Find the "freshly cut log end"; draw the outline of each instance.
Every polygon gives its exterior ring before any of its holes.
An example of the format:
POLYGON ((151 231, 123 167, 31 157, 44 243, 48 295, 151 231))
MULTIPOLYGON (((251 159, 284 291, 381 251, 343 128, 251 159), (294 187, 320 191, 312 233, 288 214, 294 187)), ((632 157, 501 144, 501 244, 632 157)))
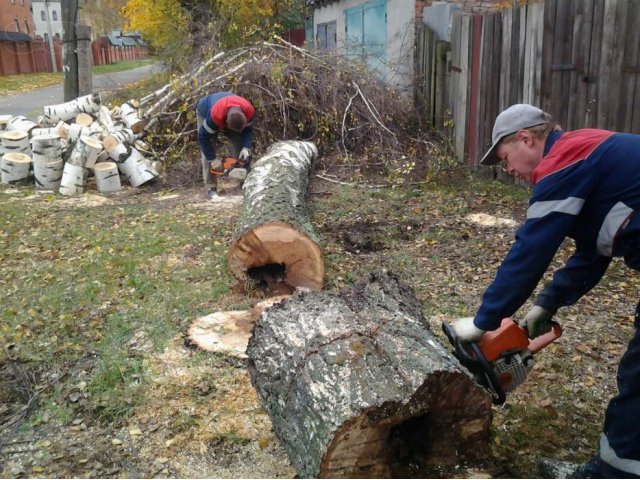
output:
POLYGON ((229 267, 235 277, 242 280, 247 280, 250 269, 270 265, 284 265, 284 276, 282 280, 292 287, 301 287, 313 289, 322 289, 324 274, 324 265, 320 247, 305 234, 282 222, 271 222, 259 226, 246 233, 236 240, 230 249, 227 256, 229 267))
POLYGON ((267 154, 256 161, 243 186, 244 201, 243 210, 236 224, 235 237, 227 256, 231 272, 241 282, 247 281, 248 270, 269 265, 283 265, 285 269, 285 281, 291 288, 302 287, 313 289, 321 289, 323 285, 324 267, 318 240, 307 212, 305 199, 312 165, 318 153, 315 145, 311 142, 285 141, 275 143, 268 149, 267 154))
POLYGON ((263 406, 271 418, 274 430, 301 478, 448 477, 446 466, 452 470, 458 464, 481 461, 489 456, 491 412, 491 398, 438 340, 430 330, 421 312, 421 305, 411 290, 390 274, 374 274, 365 282, 361 282, 337 295, 319 291, 295 294, 286 302, 265 311, 256 324, 247 350, 251 379, 263 406))
POLYGON ((86 113, 83 112, 78 114, 75 119, 75 123, 82 126, 89 127, 94 122, 94 118, 90 115, 86 113))
POLYGON ((29 181, 29 174, 32 162, 31 156, 22 153, 14 152, 10 152, 3 155, 1 165, 1 174, 2 183, 14 185, 26 185, 29 181))

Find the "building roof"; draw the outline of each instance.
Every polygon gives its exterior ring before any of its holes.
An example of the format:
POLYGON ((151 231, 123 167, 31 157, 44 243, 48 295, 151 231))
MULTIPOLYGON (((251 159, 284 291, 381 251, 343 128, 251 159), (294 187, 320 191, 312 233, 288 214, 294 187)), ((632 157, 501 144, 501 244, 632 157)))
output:
POLYGON ((340 0, 306 0, 306 4, 307 6, 311 6, 315 8, 318 8, 323 7, 330 4, 338 2, 340 0))
POLYGON ((30 42, 31 38, 28 34, 20 32, 14 32, 0 31, 0 41, 15 42, 30 42))

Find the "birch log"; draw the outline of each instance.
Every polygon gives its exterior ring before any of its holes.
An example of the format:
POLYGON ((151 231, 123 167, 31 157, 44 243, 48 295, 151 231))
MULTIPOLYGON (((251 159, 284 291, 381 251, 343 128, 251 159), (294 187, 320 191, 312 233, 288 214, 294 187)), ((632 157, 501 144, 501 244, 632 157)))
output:
POLYGON ((97 139, 87 136, 81 136, 79 141, 76 142, 67 162, 74 165, 89 168, 93 167, 99 154, 102 149, 102 143, 97 139))
POLYGON ((119 164, 123 164, 130 155, 131 157, 131 147, 129 147, 115 135, 107 135, 103 140, 103 145, 107 154, 110 159, 119 164))
POLYGON ((54 163, 62 160, 62 145, 60 136, 56 134, 50 134, 48 135, 43 135, 33 136, 31 140, 32 160, 33 158, 34 165, 41 163, 54 163))
POLYGON ((430 330, 421 310, 421 305, 411 290, 388 274, 373 274, 368 281, 359 283, 339 295, 318 291, 302 292, 264 312, 255 327, 247 349, 251 381, 263 406, 271 418, 274 430, 301 478, 391 478, 395 477, 439 478, 445 467, 486 459, 490 453, 491 398, 470 376, 430 330))
POLYGON ((14 185, 26 185, 29 180, 29 174, 32 160, 30 156, 23 153, 14 152, 4 153, 2 160, 1 168, 2 176, 2 183, 14 185))
POLYGON ((130 148, 130 155, 123 163, 117 164, 120 170, 132 187, 137 187, 157 177, 158 175, 152 168, 150 164, 136 148, 130 148))
POLYGON ((58 160, 58 161, 33 163, 36 188, 36 190, 55 191, 59 191, 63 173, 64 163, 62 159, 58 160))
POLYGON ((126 127, 132 130, 134 134, 136 134, 142 131, 144 127, 145 123, 138 115, 138 109, 131 105, 130 103, 126 102, 120 106, 120 115, 123 122, 126 127))
POLYGON ((93 135, 94 131, 90 127, 84 126, 74 123, 69 125, 67 130, 66 137, 69 142, 73 143, 77 142, 80 137, 84 136, 88 137, 93 135))
POLYGON ((8 115, 2 114, 4 115, 0 115, 0 131, 2 131, 6 130, 6 128, 7 124, 12 117, 12 115, 8 115))
POLYGON ((74 119, 81 112, 92 114, 98 112, 101 106, 101 101, 99 93, 93 93, 62 104, 53 105, 44 107, 44 113, 48 122, 54 124, 60 121, 66 121, 74 119))
POLYGON ((120 142, 125 143, 133 143, 138 137, 138 135, 134 133, 131 129, 127 128, 121 128, 123 129, 118 129, 111 134, 113 136, 120 142))
POLYGON ((21 131, 25 132, 29 134, 31 130, 37 127, 37 124, 23 116, 14 116, 7 122, 6 129, 8 131, 21 131))
POLYGON ((113 162, 103 162, 95 164, 94 171, 96 182, 97 190, 102 193, 113 193, 121 190, 121 186, 120 177, 117 164, 113 162))
POLYGON ((12 131, 5 131, 0 134, 0 141, 5 153, 23 153, 29 155, 31 154, 28 132, 23 131, 14 130, 12 131))
POLYGON ((71 196, 83 194, 86 180, 85 167, 66 162, 64 165, 59 191, 63 195, 71 196))
POLYGON ((75 123, 82 126, 89 127, 94 121, 94 117, 89 114, 82 112, 81 111, 75 118, 74 124, 75 123))
POLYGON ((233 241, 227 257, 230 270, 237 279, 243 282, 247 280, 251 270, 271 265, 284 267, 285 282, 291 286, 321 289, 323 284, 324 268, 319 242, 308 217, 305 200, 312 163, 317 155, 317 147, 311 142, 287 141, 272 145, 266 155, 253 164, 244 184, 244 200, 243 209, 237 222, 233 241))
POLYGON ((60 137, 59 132, 57 127, 47 127, 43 128, 34 128, 31 132, 31 136, 34 137, 41 136, 56 135, 60 137))
POLYGON ((114 122, 111 114, 109 110, 106 106, 102 106, 99 111, 98 116, 98 120, 103 126, 106 132, 110 134, 116 130, 114 122))

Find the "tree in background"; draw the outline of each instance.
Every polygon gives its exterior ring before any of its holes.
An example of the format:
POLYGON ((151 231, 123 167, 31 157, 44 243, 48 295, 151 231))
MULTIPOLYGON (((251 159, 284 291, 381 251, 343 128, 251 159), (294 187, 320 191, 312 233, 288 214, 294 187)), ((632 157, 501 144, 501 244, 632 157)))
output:
POLYGON ((182 64, 181 59, 191 54, 192 41, 190 27, 190 14, 182 6, 178 0, 127 0, 121 11, 127 20, 127 28, 133 30, 140 30, 145 40, 160 58, 172 68, 179 68, 182 64))
POLYGON ((92 37, 95 38, 105 36, 114 30, 122 30, 125 26, 125 20, 120 13, 122 8, 125 4, 127 0, 80 0, 78 5, 79 7, 79 13, 80 23, 84 25, 90 25, 92 28, 92 37))
POLYGON ((197 62, 217 51, 236 47, 268 38, 273 34, 281 34, 291 28, 302 27, 304 18, 305 0, 127 0, 123 12, 128 21, 128 28, 141 30, 144 37, 166 63, 176 68, 184 68, 190 63, 197 62))

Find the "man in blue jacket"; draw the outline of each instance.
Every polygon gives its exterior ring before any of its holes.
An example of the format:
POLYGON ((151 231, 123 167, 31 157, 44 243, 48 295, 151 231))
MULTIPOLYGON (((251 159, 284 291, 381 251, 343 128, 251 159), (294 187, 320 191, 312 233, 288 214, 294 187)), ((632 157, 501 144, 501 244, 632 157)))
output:
MULTIPOLYGON (((563 133, 542 110, 527 104, 517 104, 503 111, 496 119, 492 135, 493 145, 480 162, 484 166, 502 162, 508 173, 531 182, 534 186, 525 222, 516 233, 516 240, 483 296, 482 302, 475 316, 458 320, 452 325, 462 341, 478 341, 486 331, 498 329, 502 319, 513 315, 531 295, 566 236, 575 240, 576 251, 536 298, 533 307, 521 321, 527 325, 530 338, 534 338, 550 330, 552 317, 560 307, 572 305, 600 281, 613 256, 623 257, 626 265, 635 270, 640 270, 640 207, 640 136, 597 129, 585 129, 563 133)), ((639 478, 640 471, 640 302, 636 310, 634 336, 620 362, 617 379, 619 392, 608 405, 597 455, 572 473, 577 478, 639 478)))
POLYGON ((251 159, 251 147, 255 109, 248 100, 231 92, 218 92, 202 98, 197 102, 196 114, 198 133, 198 139, 202 155, 201 155, 203 179, 209 198, 215 192, 216 178, 214 171, 222 172, 223 168, 222 162, 216 159, 216 145, 219 132, 223 132, 229 140, 232 151, 232 157, 238 159, 249 171, 251 159))

